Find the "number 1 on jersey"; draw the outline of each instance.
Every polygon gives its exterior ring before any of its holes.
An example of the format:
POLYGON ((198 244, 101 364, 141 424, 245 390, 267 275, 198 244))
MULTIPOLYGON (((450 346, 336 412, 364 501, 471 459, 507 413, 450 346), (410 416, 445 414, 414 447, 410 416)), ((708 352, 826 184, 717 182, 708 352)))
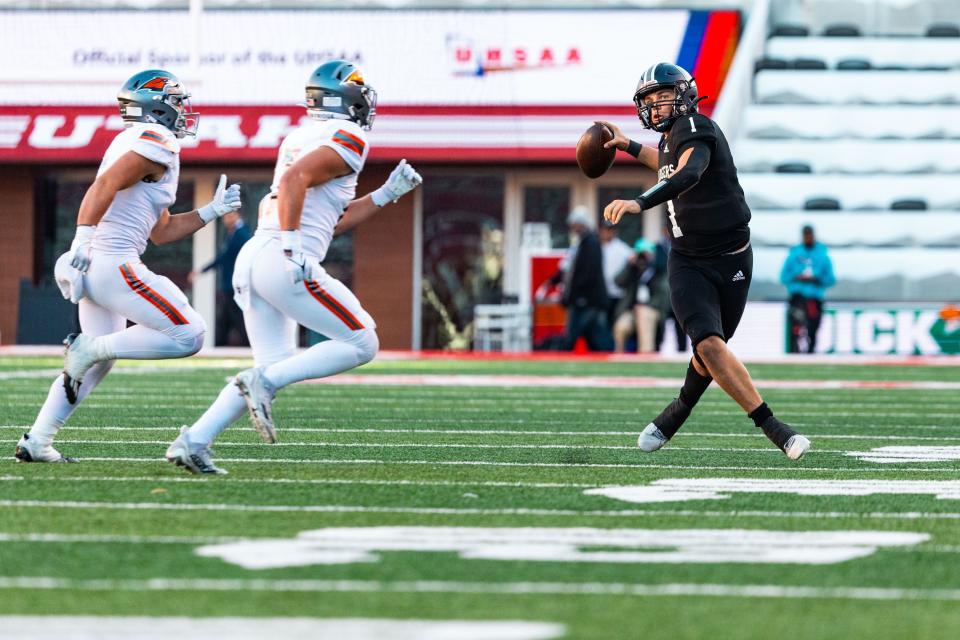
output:
POLYGON ((697 131, 694 120, 693 119, 690 115, 689 120, 691 128, 691 133, 695 133, 697 131))

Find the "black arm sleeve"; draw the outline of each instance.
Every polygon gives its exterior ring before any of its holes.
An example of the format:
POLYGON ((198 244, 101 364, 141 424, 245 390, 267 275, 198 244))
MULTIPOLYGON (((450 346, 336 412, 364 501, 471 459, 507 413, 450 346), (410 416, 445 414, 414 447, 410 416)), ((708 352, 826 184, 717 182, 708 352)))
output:
MULTIPOLYGON (((685 147, 694 149, 684 166, 670 177, 660 181, 636 199, 643 209, 647 209, 673 199, 697 184, 709 164, 712 153, 709 145, 701 141, 693 141, 685 147)), ((682 155, 684 149, 677 155, 682 155)))

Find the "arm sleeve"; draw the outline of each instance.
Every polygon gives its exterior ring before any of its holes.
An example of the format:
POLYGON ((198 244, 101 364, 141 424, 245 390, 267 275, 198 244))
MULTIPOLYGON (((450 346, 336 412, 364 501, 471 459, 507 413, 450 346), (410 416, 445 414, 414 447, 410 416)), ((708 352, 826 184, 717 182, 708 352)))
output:
POLYGON ((692 147, 693 151, 684 167, 669 177, 659 182, 636 199, 644 210, 673 199, 697 184, 709 164, 712 154, 709 146, 703 142, 695 141, 686 145, 681 154, 688 148, 692 147))
POLYGON ((820 282, 820 286, 825 289, 833 286, 836 284, 836 280, 831 260, 826 252, 824 253, 819 275, 820 282))
POLYGON ((780 275, 780 280, 782 284, 788 287, 792 285, 797 273, 794 266, 796 262, 793 258, 793 251, 791 250, 788 254, 787 258, 784 263, 780 275))

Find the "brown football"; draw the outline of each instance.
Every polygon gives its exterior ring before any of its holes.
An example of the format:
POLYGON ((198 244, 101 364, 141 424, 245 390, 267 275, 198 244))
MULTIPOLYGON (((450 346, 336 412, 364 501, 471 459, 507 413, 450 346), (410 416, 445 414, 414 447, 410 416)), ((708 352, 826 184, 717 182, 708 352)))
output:
POLYGON ((612 166, 616 153, 616 147, 606 149, 602 146, 613 138, 611 131, 604 125, 594 124, 584 132, 578 141, 576 148, 576 158, 581 171, 589 178, 594 179, 600 177, 612 166))

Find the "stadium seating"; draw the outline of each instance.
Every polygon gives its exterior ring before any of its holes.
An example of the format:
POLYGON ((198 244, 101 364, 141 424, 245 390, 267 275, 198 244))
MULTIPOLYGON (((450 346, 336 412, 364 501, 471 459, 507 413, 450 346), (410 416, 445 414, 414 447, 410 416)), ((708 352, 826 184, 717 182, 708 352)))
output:
POLYGON ((750 139, 865 139, 880 140, 905 139, 960 139, 960 106, 925 105, 920 112, 916 106, 860 105, 852 112, 849 106, 833 105, 779 105, 751 104, 743 114, 743 131, 750 139))
POLYGON ((833 142, 801 140, 743 140, 739 146, 736 160, 739 171, 748 172, 786 172, 779 167, 803 164, 815 173, 845 173, 866 174, 889 173, 960 173, 960 140, 945 141, 927 140, 894 141, 884 140, 844 140, 833 142))
POLYGON ((887 70, 852 71, 797 69, 763 69, 757 73, 755 79, 755 96, 757 101, 762 103, 863 104, 960 104, 960 69, 951 72, 911 70, 893 71, 887 70))
POLYGON ((909 175, 894 173, 885 175, 791 174, 759 173, 743 173, 739 178, 751 207, 775 209, 791 209, 802 208, 805 201, 815 197, 831 197, 839 200, 843 209, 889 209, 894 201, 907 198, 926 199, 932 209, 958 210, 960 216, 960 180, 956 176, 931 174, 909 175))
POLYGON ((828 67, 835 69, 842 60, 861 59, 868 61, 873 68, 895 65, 917 68, 937 66, 960 68, 960 42, 947 38, 855 38, 821 37, 800 38, 790 37, 773 37, 767 41, 766 55, 771 58, 790 60, 800 58, 816 58, 825 61, 828 67))
POLYGON ((857 300, 909 298, 916 300, 954 300, 960 276, 960 38, 956 0, 921 0, 896 0, 809 0, 804 3, 783 3, 773 17, 761 49, 753 52, 753 100, 740 113, 740 124, 733 146, 742 186, 753 213, 751 225, 755 259, 753 296, 783 296, 778 277, 788 248, 799 242, 801 227, 810 223, 830 250, 838 280, 834 296, 857 300))

